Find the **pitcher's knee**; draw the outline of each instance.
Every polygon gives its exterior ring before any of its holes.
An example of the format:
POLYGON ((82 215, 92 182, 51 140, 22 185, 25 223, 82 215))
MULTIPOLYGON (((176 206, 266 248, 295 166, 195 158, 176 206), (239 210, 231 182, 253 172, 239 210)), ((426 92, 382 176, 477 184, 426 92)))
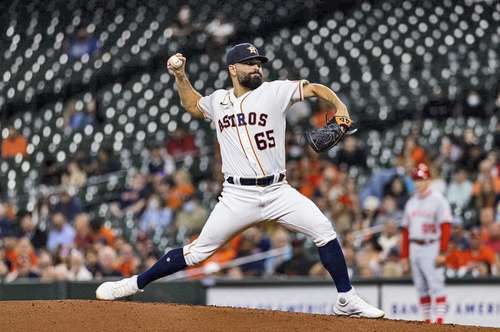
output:
POLYGON ((192 266, 202 262, 207 259, 213 254, 215 250, 208 251, 202 250, 195 245, 187 245, 183 247, 184 258, 186 262, 187 266, 192 266))
POLYGON ((328 231, 320 234, 316 234, 312 239, 315 244, 317 247, 321 247, 325 245, 331 241, 337 238, 337 236, 336 232, 332 229, 328 231))

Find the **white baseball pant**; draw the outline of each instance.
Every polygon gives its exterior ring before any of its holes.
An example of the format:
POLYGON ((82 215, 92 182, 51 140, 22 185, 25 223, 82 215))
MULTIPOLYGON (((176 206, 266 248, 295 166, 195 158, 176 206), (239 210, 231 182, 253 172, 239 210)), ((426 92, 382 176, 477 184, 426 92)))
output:
POLYGON ((186 264, 192 266, 205 260, 234 236, 249 227, 265 220, 274 220, 290 230, 300 232, 310 237, 319 248, 337 237, 332 224, 313 202, 293 188, 285 181, 264 187, 236 185, 224 182, 221 197, 209 217, 198 238, 191 243, 183 247, 186 264))
POLYGON ((445 294, 445 282, 444 267, 435 267, 435 260, 439 253, 440 247, 439 241, 432 242, 434 243, 420 245, 416 243, 410 243, 409 253, 410 257, 412 276, 415 286, 420 297, 431 295, 432 296, 440 296, 445 294))

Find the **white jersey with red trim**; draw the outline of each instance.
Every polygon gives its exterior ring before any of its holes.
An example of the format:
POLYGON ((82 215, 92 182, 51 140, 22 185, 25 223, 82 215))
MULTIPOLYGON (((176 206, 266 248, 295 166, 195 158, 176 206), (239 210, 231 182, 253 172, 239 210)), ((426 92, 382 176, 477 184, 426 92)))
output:
POLYGON ((222 159, 222 171, 225 176, 248 177, 253 178, 277 174, 285 171, 285 149, 286 111, 294 102, 303 100, 303 85, 308 82, 304 80, 298 81, 278 80, 263 83, 257 89, 249 91, 238 98, 234 95, 233 89, 227 90, 223 89, 217 90, 210 95, 201 98, 198 102, 198 107, 205 117, 213 121, 216 127, 218 141, 220 146, 222 159))
POLYGON ((427 194, 423 196, 417 193, 412 196, 406 204, 403 219, 402 226, 408 229, 410 240, 440 240, 441 234, 441 229, 440 225, 443 223, 452 223, 452 215, 450 206, 448 202, 440 192, 434 190, 430 190, 427 194))

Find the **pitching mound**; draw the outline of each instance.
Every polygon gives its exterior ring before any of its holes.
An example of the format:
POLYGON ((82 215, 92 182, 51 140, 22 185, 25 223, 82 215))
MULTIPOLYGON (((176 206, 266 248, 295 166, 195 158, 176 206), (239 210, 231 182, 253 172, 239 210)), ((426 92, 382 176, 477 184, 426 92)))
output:
POLYGON ((152 303, 85 301, 65 300, 67 301, 16 301, 0 302, 0 319, 2 331, 126 331, 245 331, 359 331, 364 332, 371 331, 471 331, 488 331, 493 329, 451 325, 440 326, 423 324, 418 322, 407 322, 382 319, 374 320, 271 311, 201 306, 194 306, 152 303))

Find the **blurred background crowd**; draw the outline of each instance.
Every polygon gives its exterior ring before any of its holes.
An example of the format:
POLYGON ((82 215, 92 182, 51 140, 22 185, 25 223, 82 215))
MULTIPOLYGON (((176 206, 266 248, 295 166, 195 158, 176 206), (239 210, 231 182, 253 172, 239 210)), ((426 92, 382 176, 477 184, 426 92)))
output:
MULTIPOLYGON (((446 265, 448 277, 491 277, 500 274, 500 85, 498 79, 500 32, 500 5, 494 2, 446 1, 441 6, 407 1, 397 5, 390 1, 337 2, 335 6, 313 1, 258 7, 258 1, 227 5, 213 17, 212 3, 189 1, 190 5, 128 2, 121 4, 111 1, 106 6, 92 0, 85 6, 55 1, 1 4, 8 26, 1 30, 4 62, 0 65, 1 149, 0 174, 0 277, 9 282, 22 278, 49 280, 80 280, 137 274, 150 266, 168 249, 188 243, 196 238, 217 200, 224 180, 213 125, 193 119, 181 109, 172 81, 163 66, 166 56, 180 50, 188 56, 188 72, 194 87, 204 94, 228 85, 223 59, 225 46, 248 39, 272 59, 265 72, 269 79, 306 79, 331 86, 345 102, 361 129, 327 154, 319 155, 310 150, 302 136, 305 128, 322 126, 335 109, 321 102, 295 103, 289 111, 287 122, 287 181, 317 204, 334 225, 342 243, 349 270, 353 278, 405 278, 400 261, 400 225, 404 207, 415 188, 409 173, 414 164, 425 161, 432 169, 432 189, 442 192, 451 204, 454 217, 446 265), (48 18, 42 17, 44 5, 51 10, 48 18), (237 16, 230 15, 233 5, 240 9, 237 16), (278 13, 266 20, 266 13, 278 13)), ((329 277, 319 262, 314 243, 300 234, 292 233, 270 221, 245 231, 226 244, 203 265, 223 265, 238 258, 282 248, 283 255, 228 268, 217 273, 234 279, 249 276, 300 276, 329 277)))

